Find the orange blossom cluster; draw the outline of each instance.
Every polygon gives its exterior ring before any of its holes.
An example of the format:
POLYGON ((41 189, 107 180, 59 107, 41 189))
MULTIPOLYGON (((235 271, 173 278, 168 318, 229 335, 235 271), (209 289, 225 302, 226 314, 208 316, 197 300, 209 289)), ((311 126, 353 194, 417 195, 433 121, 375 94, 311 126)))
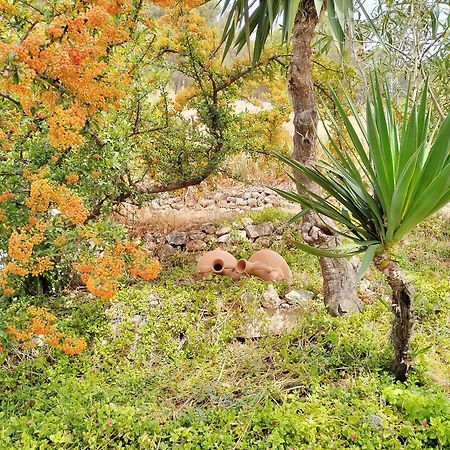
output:
POLYGON ((76 355, 83 351, 87 346, 85 340, 80 338, 67 336, 65 333, 58 331, 54 323, 57 319, 55 316, 44 309, 31 306, 27 309, 28 313, 27 323, 24 329, 19 329, 14 326, 7 326, 6 330, 10 340, 21 343, 23 349, 29 349, 34 348, 41 342, 58 349, 69 355, 76 355))

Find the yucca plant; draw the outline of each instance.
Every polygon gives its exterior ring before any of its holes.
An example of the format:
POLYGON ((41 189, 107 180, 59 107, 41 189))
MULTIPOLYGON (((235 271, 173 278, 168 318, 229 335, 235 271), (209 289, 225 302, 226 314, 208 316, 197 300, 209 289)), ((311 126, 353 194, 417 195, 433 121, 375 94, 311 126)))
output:
POLYGON ((435 130, 430 130, 430 119, 431 111, 427 105, 427 84, 412 107, 405 106, 402 119, 398 120, 388 87, 382 86, 374 77, 370 96, 367 101, 365 121, 349 97, 344 104, 334 95, 334 99, 338 115, 337 121, 328 110, 327 114, 335 130, 336 139, 329 133, 330 147, 323 146, 328 161, 322 161, 310 168, 282 154, 278 157, 309 180, 313 181, 322 188, 326 196, 321 196, 303 187, 305 195, 274 189, 282 196, 318 213, 323 217, 332 218, 340 227, 334 231, 351 241, 338 248, 323 250, 301 244, 303 250, 319 256, 338 257, 365 252, 360 266, 359 277, 364 272, 372 261, 384 275, 392 290, 392 308, 394 318, 391 336, 394 352, 393 371, 398 380, 404 380, 411 361, 408 353, 413 324, 413 288, 392 255, 392 248, 401 241, 412 228, 450 202, 450 114, 435 130), (345 103, 356 120, 356 126, 352 125, 345 111, 345 103))

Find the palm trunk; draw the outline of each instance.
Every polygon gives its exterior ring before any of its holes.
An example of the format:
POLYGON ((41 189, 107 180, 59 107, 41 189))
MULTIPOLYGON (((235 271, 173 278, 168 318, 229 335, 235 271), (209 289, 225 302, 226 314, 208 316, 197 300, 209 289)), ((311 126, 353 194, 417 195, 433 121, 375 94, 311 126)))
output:
MULTIPOLYGON (((293 56, 290 67, 289 82, 289 88, 294 114, 294 139, 293 158, 305 165, 312 165, 316 160, 316 150, 317 144, 316 129, 318 121, 318 115, 311 72, 311 45, 318 19, 313 0, 305 0, 297 14, 294 25, 292 42, 293 50, 293 56)), ((361 300, 357 296, 356 274, 350 263, 344 259, 331 259, 319 258, 324 282, 324 302, 330 313, 335 316, 353 312, 361 312, 363 308, 361 300)), ((332 247, 339 244, 339 240, 316 214, 311 212, 304 216, 302 226, 302 238, 309 244, 313 246, 324 246, 332 247)), ((295 173, 297 180, 309 190, 318 192, 318 187, 299 173, 295 173)), ((303 193, 300 187, 298 192, 303 193)))
POLYGON ((391 334, 391 339, 394 351, 394 359, 392 365, 392 370, 398 381, 405 381, 407 373, 411 363, 411 359, 408 353, 410 348, 410 340, 413 329, 414 318, 412 306, 413 294, 413 288, 412 283, 408 282, 405 275, 397 263, 393 261, 387 255, 375 256, 374 262, 377 268, 384 274, 389 285, 392 291, 392 310, 394 317, 391 334))

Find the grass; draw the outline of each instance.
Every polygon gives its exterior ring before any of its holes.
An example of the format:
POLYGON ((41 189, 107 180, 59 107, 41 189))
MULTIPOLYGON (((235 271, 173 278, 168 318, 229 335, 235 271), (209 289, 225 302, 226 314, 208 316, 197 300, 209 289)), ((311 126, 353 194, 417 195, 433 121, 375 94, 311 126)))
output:
MULTIPOLYGON (((357 449, 430 449, 450 447, 450 402, 449 398, 450 328, 448 320, 449 292, 449 244, 450 228, 448 220, 434 218, 415 230, 398 250, 398 258, 417 286, 416 312, 417 316, 413 346, 415 364, 407 385, 395 383, 388 369, 391 353, 389 338, 391 315, 386 299, 389 293, 376 272, 368 275, 372 292, 366 299, 367 306, 363 314, 335 319, 327 315, 321 301, 319 268, 315 259, 295 249, 297 235, 290 229, 276 245, 293 269, 295 287, 313 289, 318 295, 304 311, 296 330, 279 336, 268 336, 254 340, 236 340, 236 332, 244 317, 253 315, 265 283, 250 278, 237 283, 225 278, 212 277, 193 284, 190 278, 195 266, 192 257, 175 258, 155 284, 140 284, 123 289, 113 301, 107 304, 86 297, 21 299, 1 307, 0 321, 16 315, 29 303, 44 305, 56 312, 65 331, 83 335, 89 340, 89 348, 78 357, 68 357, 48 348, 36 353, 16 350, 0 362, 0 449, 357 449)), ((232 250, 239 256, 248 256, 251 247, 239 246, 232 250)), ((276 288, 282 293, 286 286, 280 285, 276 288)))

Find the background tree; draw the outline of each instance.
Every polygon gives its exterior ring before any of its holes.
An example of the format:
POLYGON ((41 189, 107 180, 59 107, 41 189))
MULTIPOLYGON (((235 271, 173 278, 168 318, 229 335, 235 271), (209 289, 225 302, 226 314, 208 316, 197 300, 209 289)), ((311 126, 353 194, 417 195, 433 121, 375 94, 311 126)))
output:
POLYGON ((430 98, 437 112, 436 119, 442 119, 449 105, 448 93, 449 89, 449 80, 447 75, 449 70, 448 56, 450 43, 450 11, 447 3, 437 0, 415 0, 408 2, 377 2, 372 10, 358 12, 355 18, 355 31, 353 38, 355 64, 360 66, 363 73, 375 69, 380 75, 389 80, 400 96, 406 97, 409 83, 414 93, 418 91, 424 79, 428 77, 428 85, 430 98))
MULTIPOLYGON (((320 16, 326 9, 330 27, 338 45, 342 48, 347 21, 353 13, 353 3, 347 0, 330 0, 326 2, 310 0, 300 1, 283 1, 263 0, 254 5, 246 0, 229 1, 225 2, 224 11, 230 6, 224 34, 226 52, 235 41, 239 50, 250 42, 250 37, 254 32, 253 62, 258 61, 269 36, 280 19, 282 24, 282 38, 284 42, 292 41, 292 55, 288 80, 288 86, 294 113, 294 142, 293 155, 294 159, 310 166, 316 159, 318 111, 313 86, 311 67, 312 44, 320 16)), ((336 315, 362 311, 362 304, 357 295, 355 272, 351 264, 345 259, 330 259, 321 257, 320 262, 324 283, 324 301, 330 313, 336 315)), ((322 221, 315 213, 309 211, 304 215, 302 225, 302 235, 306 243, 317 246, 327 245, 335 246, 339 243, 329 226, 322 221)), ((311 190, 317 189, 313 181, 306 178, 299 172, 295 172, 300 184, 311 190)))

